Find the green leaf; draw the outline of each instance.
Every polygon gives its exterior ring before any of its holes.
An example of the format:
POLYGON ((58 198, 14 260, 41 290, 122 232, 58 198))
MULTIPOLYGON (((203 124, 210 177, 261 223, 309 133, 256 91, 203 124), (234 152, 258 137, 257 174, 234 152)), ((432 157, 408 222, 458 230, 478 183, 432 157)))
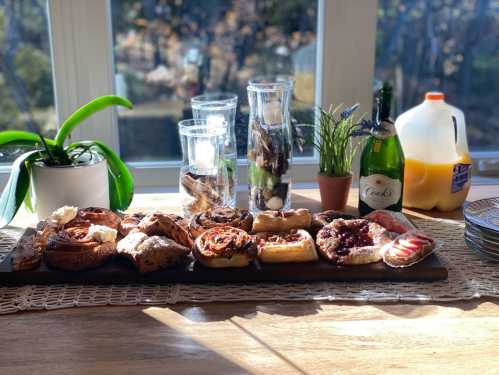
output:
POLYGON ((28 169, 26 165, 26 161, 34 159, 38 156, 38 150, 33 150, 19 156, 12 165, 10 177, 0 197, 0 228, 3 228, 11 222, 24 200, 30 184, 30 178, 28 169))
POLYGON ((86 146, 90 145, 96 148, 101 155, 106 159, 108 165, 110 200, 110 206, 112 210, 126 210, 132 202, 134 191, 134 182, 133 177, 127 166, 111 148, 99 141, 84 141, 72 144, 67 147, 66 150, 79 146, 86 146))
POLYGON ((95 99, 86 104, 77 110, 66 119, 60 128, 56 136, 55 141, 58 146, 62 147, 66 139, 76 126, 95 113, 112 105, 116 105, 123 106, 130 109, 133 107, 132 103, 127 99, 119 96, 110 95, 106 96, 102 96, 95 99))
MULTIPOLYGON (((41 143, 38 134, 30 132, 25 131, 13 130, 9 130, 5 131, 0 131, 0 146, 15 145, 30 146, 35 147, 41 143)), ((48 138, 44 138, 49 146, 55 146, 55 141, 48 138)))

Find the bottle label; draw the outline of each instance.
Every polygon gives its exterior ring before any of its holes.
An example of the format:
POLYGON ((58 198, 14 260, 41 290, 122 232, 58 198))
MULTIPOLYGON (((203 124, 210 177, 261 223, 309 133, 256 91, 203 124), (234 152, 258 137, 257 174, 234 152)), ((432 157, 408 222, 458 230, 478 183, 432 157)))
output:
POLYGON ((372 175, 360 177, 359 186, 360 199, 370 207, 374 209, 384 209, 395 204, 400 200, 402 193, 402 184, 400 180, 391 178, 381 174, 374 174, 372 175))
POLYGON ((455 193, 463 190, 471 178, 471 164, 466 164, 458 163, 453 166, 452 184, 451 187, 451 193, 455 193))

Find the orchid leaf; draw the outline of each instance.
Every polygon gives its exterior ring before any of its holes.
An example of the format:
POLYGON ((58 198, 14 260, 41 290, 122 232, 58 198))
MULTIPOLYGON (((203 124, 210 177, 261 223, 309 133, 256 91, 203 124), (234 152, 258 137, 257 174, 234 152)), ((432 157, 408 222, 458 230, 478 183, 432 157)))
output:
POLYGON ((119 96, 110 95, 98 97, 78 109, 66 119, 60 128, 55 138, 56 144, 60 147, 62 147, 66 139, 76 127, 93 114, 112 105, 119 105, 131 109, 133 106, 129 100, 119 96))
POLYGON ((29 188, 30 181, 30 177, 26 162, 30 160, 34 160, 38 156, 39 150, 33 150, 19 156, 12 165, 10 176, 8 181, 0 197, 0 229, 6 226, 11 222, 24 200, 29 188))
MULTIPOLYGON (((39 135, 35 133, 31 132, 16 130, 9 130, 5 131, 0 131, 0 147, 13 145, 14 146, 30 146, 34 147, 41 144, 39 135)), ((55 146, 55 141, 48 138, 44 138, 48 146, 55 146)))

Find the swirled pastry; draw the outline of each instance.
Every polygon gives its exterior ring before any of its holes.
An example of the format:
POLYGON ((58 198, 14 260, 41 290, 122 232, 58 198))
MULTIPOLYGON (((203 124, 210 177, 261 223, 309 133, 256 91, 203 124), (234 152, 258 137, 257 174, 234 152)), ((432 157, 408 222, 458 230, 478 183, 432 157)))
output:
POLYGON ((100 242, 89 236, 89 227, 83 226, 76 226, 64 229, 50 236, 48 240, 48 244, 44 254, 44 259, 47 264, 53 267, 69 271, 79 271, 97 267, 109 259, 116 251, 116 241, 100 242))
POLYGON ((258 254, 259 259, 265 263, 298 262, 316 261, 318 257, 315 247, 314 241, 309 233, 302 229, 294 229, 288 232, 272 233, 274 232, 260 232, 255 235, 257 240, 258 254))
POLYGON ((335 219, 329 224, 325 226, 318 232, 316 241, 319 251, 323 257, 332 262, 347 265, 366 264, 380 261, 382 259, 381 248, 392 240, 387 230, 378 224, 364 219, 355 219, 351 220, 335 219))
POLYGON ((311 224, 312 216, 308 209, 300 208, 300 209, 284 211, 264 211, 255 216, 253 223, 253 232, 284 232, 293 229, 305 229, 309 228, 311 224))
POLYGON ((63 226, 66 228, 69 228, 77 226, 85 226, 89 227, 91 224, 100 225, 106 226, 117 230, 119 226, 121 219, 119 215, 108 209, 103 208, 91 207, 87 207, 89 208, 79 209, 77 214, 75 218, 63 226))
POLYGON ((190 249, 177 243, 171 239, 163 236, 150 236, 141 232, 131 232, 124 238, 118 242, 117 251, 131 260, 139 271, 141 273, 147 273, 170 267, 183 262, 187 259, 187 255, 190 253, 190 249))
POLYGON ((140 221, 145 217, 145 214, 141 213, 135 213, 131 214, 126 214, 121 221, 119 226, 119 230, 120 234, 124 236, 128 235, 131 231, 139 228, 140 221))
POLYGON ((194 215, 189 224, 189 230, 192 237, 196 238, 205 231, 214 227, 223 226, 229 226, 241 229, 248 232, 251 231, 253 221, 253 217, 249 211, 244 209, 231 208, 227 207, 217 207, 194 215))
POLYGON ((193 254, 197 261, 205 266, 214 268, 235 267, 244 267, 257 257, 257 248, 251 236, 246 232, 240 229, 227 226, 221 227, 215 227, 208 230, 203 233, 196 239, 193 250, 193 254))
POLYGON ((165 236, 172 239, 178 243, 189 248, 192 247, 193 242, 188 230, 188 221, 182 217, 174 214, 165 214, 157 212, 146 215, 139 223, 139 230, 150 236, 154 235, 165 236))

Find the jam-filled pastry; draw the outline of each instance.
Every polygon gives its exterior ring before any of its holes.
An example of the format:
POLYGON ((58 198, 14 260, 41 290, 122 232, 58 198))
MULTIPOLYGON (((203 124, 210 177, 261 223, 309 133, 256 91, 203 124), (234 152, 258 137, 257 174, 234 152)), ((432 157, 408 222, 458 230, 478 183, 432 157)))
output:
POLYGON ((165 236, 172 239, 178 243, 191 249, 193 242, 188 229, 189 225, 188 221, 182 217, 174 214, 165 214, 157 212, 146 215, 139 223, 139 230, 150 236, 154 235, 165 236))
POLYGON ((364 218, 377 223, 385 228, 390 232, 402 234, 408 231, 416 229, 415 225, 401 212, 397 212, 386 210, 376 210, 363 217, 364 218))
POLYGON ((312 219, 311 226, 310 230, 313 235, 316 235, 318 231, 335 219, 340 219, 338 218, 350 220, 355 218, 355 216, 338 211, 334 210, 326 210, 312 215, 312 219))
POLYGON ((195 241, 193 252, 194 257, 204 266, 216 268, 235 267, 244 267, 249 265, 251 261, 255 259, 257 255, 257 247, 253 239, 248 233, 243 230, 227 226, 215 227, 208 230, 201 234, 195 241))
POLYGON ((205 231, 214 227, 223 226, 229 226, 241 229, 248 232, 252 230, 253 217, 249 211, 244 209, 231 208, 227 207, 217 207, 194 215, 191 219, 189 226, 189 230, 192 237, 196 238, 205 231))
POLYGON ((146 216, 145 214, 141 213, 135 213, 131 214, 125 214, 120 223, 119 228, 119 233, 124 236, 128 235, 132 230, 135 230, 139 228, 140 221, 146 216))
POLYGON ((52 267, 68 271, 79 271, 97 267, 107 261, 110 257, 116 253, 116 230, 105 226, 91 224, 90 226, 74 226, 59 231, 55 234, 49 236, 47 247, 43 255, 46 264, 52 267))
POLYGON ((149 236, 143 232, 129 232, 129 234, 118 242, 117 249, 118 253, 130 259, 134 264, 140 273, 148 273, 173 266, 183 262, 187 259, 187 255, 190 253, 190 249, 175 242, 175 241, 164 236, 149 236))
POLYGON ((293 229, 305 229, 309 228, 311 224, 312 216, 308 209, 301 208, 299 209, 284 211, 264 211, 255 216, 253 223, 253 232, 284 232, 293 229))
POLYGON ((119 215, 108 209, 95 207, 90 207, 86 208, 79 208, 76 217, 65 225, 65 229, 66 228, 77 226, 89 226, 92 224, 105 226, 117 230, 121 221, 121 219, 119 215))
POLYGON ((417 230, 411 230, 395 238, 395 240, 383 248, 383 259, 385 263, 392 267, 407 267, 419 262, 432 253, 435 248, 435 242, 432 238, 417 230))
POLYGON ((316 261, 318 257, 315 247, 314 241, 311 236, 307 231, 300 229, 293 229, 288 232, 260 232, 255 235, 257 240, 258 254, 259 259, 265 263, 300 262, 316 261))
POLYGON ((329 261, 340 264, 350 265, 374 263, 382 260, 381 248, 392 240, 390 234, 385 228, 378 224, 364 219, 354 219, 350 220, 336 219, 329 224, 325 226, 318 232, 316 241, 320 254, 329 261))

